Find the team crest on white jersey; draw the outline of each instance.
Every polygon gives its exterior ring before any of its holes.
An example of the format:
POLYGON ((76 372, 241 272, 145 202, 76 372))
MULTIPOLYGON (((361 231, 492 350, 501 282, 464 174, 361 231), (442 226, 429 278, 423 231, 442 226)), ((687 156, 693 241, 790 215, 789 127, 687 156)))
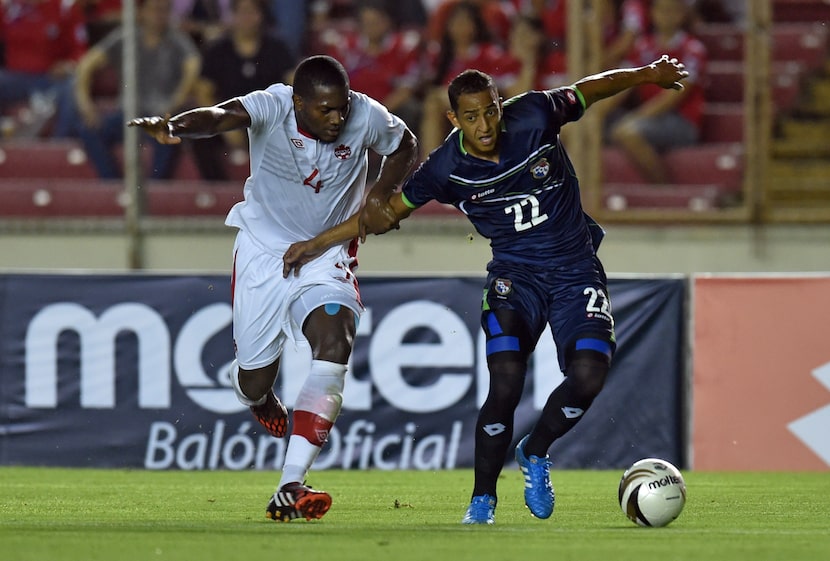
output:
POLYGON ((302 139, 292 138, 290 140, 293 145, 297 148, 299 149, 303 149, 305 148, 304 143, 302 139))
POLYGON ((351 155, 351 148, 342 144, 334 148, 334 153, 335 157, 341 160, 347 160, 351 155))
POLYGON ((531 174, 534 179, 543 179, 548 176, 550 169, 550 165, 546 158, 543 158, 533 164, 530 169, 531 174))

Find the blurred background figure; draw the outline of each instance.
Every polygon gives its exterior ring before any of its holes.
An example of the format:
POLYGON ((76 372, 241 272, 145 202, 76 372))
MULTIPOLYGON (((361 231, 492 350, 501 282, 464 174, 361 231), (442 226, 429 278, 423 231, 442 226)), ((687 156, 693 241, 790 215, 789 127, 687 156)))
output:
POLYGON ((385 0, 357 0, 357 28, 353 31, 333 29, 322 37, 324 52, 340 61, 347 71, 352 89, 367 94, 383 104, 391 111, 403 119, 412 130, 418 130, 421 107, 418 90, 422 83, 421 34, 415 29, 398 29, 385 0))
POLYGON ((482 9, 479 3, 460 1, 453 2, 441 34, 441 41, 430 41, 427 46, 426 58, 427 62, 422 120, 419 138, 421 149, 424 156, 440 145, 451 129, 446 113, 450 108, 445 88, 453 78, 466 69, 473 68, 491 75, 500 88, 509 75, 505 57, 505 50, 493 36, 483 16, 482 9))
POLYGON ((189 35, 200 48, 222 36, 229 27, 231 18, 231 0, 172 0, 172 16, 174 25, 180 30, 189 35))
MULTIPOLYGON (((254 91, 264 89, 277 82, 289 82, 296 61, 293 52, 283 40, 268 31, 270 16, 267 0, 232 0, 232 12, 229 31, 221 38, 207 45, 204 51, 202 73, 195 90, 196 105, 209 106, 254 91)), ((229 176, 227 168, 229 158, 235 158, 238 153, 247 159, 247 136, 244 131, 231 131, 225 134, 190 142, 198 169, 205 180, 227 180, 229 176)))
POLYGON ((627 66, 638 66, 649 63, 664 54, 682 61, 689 72, 684 91, 666 90, 645 85, 634 90, 628 107, 616 109, 609 119, 611 142, 621 148, 647 180, 654 183, 668 183, 672 181, 659 153, 678 147, 692 145, 698 141, 703 117, 704 95, 703 83, 706 63, 706 49, 702 42, 685 30, 689 12, 686 0, 653 0, 650 12, 652 30, 637 41, 627 57, 627 66))
POLYGON ((0 43, 2 55, 0 62, 0 116, 7 115, 10 123, 4 133, 22 136, 39 136, 49 123, 53 124, 52 136, 61 137, 70 135, 71 125, 71 81, 77 62, 87 49, 86 27, 81 6, 70 0, 3 0, 0 4, 0 43), (24 107, 23 118, 16 125, 10 117, 13 109, 24 107))
POLYGON ((566 71, 566 53, 545 35, 543 21, 531 15, 520 15, 515 18, 511 33, 508 52, 504 63, 505 77, 501 91, 506 99, 530 90, 552 89, 570 83, 566 71))
POLYGON ((500 0, 446 0, 437 5, 430 15, 427 22, 427 38, 431 41, 441 41, 447 26, 447 22, 455 10, 456 5, 462 2, 471 4, 477 7, 493 41, 505 45, 509 39, 513 18, 516 12, 513 5, 509 2, 500 0))
MULTIPOLYGON (((138 29, 138 114, 173 114, 185 108, 199 74, 201 61, 198 49, 188 36, 174 28, 171 17, 171 0, 143 0, 137 11, 138 29)), ((125 125, 124 111, 120 102, 114 107, 99 107, 93 96, 93 84, 96 73, 109 66, 115 68, 119 76, 118 82, 123 83, 120 77, 122 63, 123 29, 119 27, 90 49, 78 63, 75 96, 80 120, 78 124, 80 136, 88 156, 101 178, 119 178, 122 174, 113 148, 122 142, 125 125)), ((154 146, 151 170, 149 176, 155 179, 167 179, 173 175, 177 146, 165 146, 153 142, 154 146)))
POLYGON ((626 58, 637 40, 647 32, 649 27, 649 11, 648 0, 600 0, 600 18, 602 29, 602 37, 603 47, 601 59, 601 69, 607 69, 615 67, 626 58))

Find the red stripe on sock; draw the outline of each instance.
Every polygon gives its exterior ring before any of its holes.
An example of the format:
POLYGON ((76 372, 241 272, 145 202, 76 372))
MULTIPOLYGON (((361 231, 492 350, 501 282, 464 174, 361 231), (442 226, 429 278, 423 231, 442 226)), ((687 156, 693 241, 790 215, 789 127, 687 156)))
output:
POLYGON ((307 440, 313 445, 322 447, 325 442, 332 427, 333 423, 314 413, 301 410, 295 410, 293 417, 293 425, 292 434, 304 437, 307 440))

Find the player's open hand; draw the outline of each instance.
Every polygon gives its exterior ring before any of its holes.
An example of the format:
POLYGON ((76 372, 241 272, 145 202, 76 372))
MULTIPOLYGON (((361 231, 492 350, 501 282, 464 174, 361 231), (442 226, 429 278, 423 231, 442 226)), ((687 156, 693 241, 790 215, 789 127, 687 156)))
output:
POLYGON ((392 229, 399 229, 400 225, 400 221, 389 203, 381 198, 375 197, 370 193, 360 213, 358 221, 359 225, 359 235, 361 243, 365 241, 368 234, 382 234, 387 232, 392 229))
POLYGON ((294 276, 299 276, 302 266, 316 258, 324 252, 324 248, 319 247, 314 239, 305 241, 293 243, 286 252, 283 257, 284 264, 283 269, 283 277, 287 279, 293 270, 294 276))
POLYGON ((126 126, 136 126, 141 128, 161 144, 178 144, 182 141, 181 137, 173 136, 169 125, 170 115, 168 114, 163 117, 161 116, 141 117, 130 120, 126 126))
POLYGON ((655 83, 666 89, 674 89, 680 91, 684 89, 684 85, 680 82, 688 77, 689 73, 685 68, 684 64, 680 62, 675 58, 671 58, 667 55, 663 55, 661 58, 650 65, 657 70, 658 74, 655 83))

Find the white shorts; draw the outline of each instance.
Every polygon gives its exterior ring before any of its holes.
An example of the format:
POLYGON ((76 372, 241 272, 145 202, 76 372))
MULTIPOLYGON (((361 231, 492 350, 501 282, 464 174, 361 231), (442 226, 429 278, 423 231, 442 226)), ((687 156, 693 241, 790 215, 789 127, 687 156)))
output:
POLYGON ((233 333, 237 361, 240 367, 247 370, 259 368, 273 363, 280 356, 287 336, 296 342, 305 341, 301 329, 306 318, 314 309, 327 304, 340 304, 352 310, 358 319, 363 310, 359 295, 357 278, 350 268, 354 261, 341 246, 333 247, 317 258, 303 266, 299 276, 290 275, 287 279, 282 276, 283 258, 263 250, 246 232, 239 230, 234 247, 234 265, 232 281, 233 333))

